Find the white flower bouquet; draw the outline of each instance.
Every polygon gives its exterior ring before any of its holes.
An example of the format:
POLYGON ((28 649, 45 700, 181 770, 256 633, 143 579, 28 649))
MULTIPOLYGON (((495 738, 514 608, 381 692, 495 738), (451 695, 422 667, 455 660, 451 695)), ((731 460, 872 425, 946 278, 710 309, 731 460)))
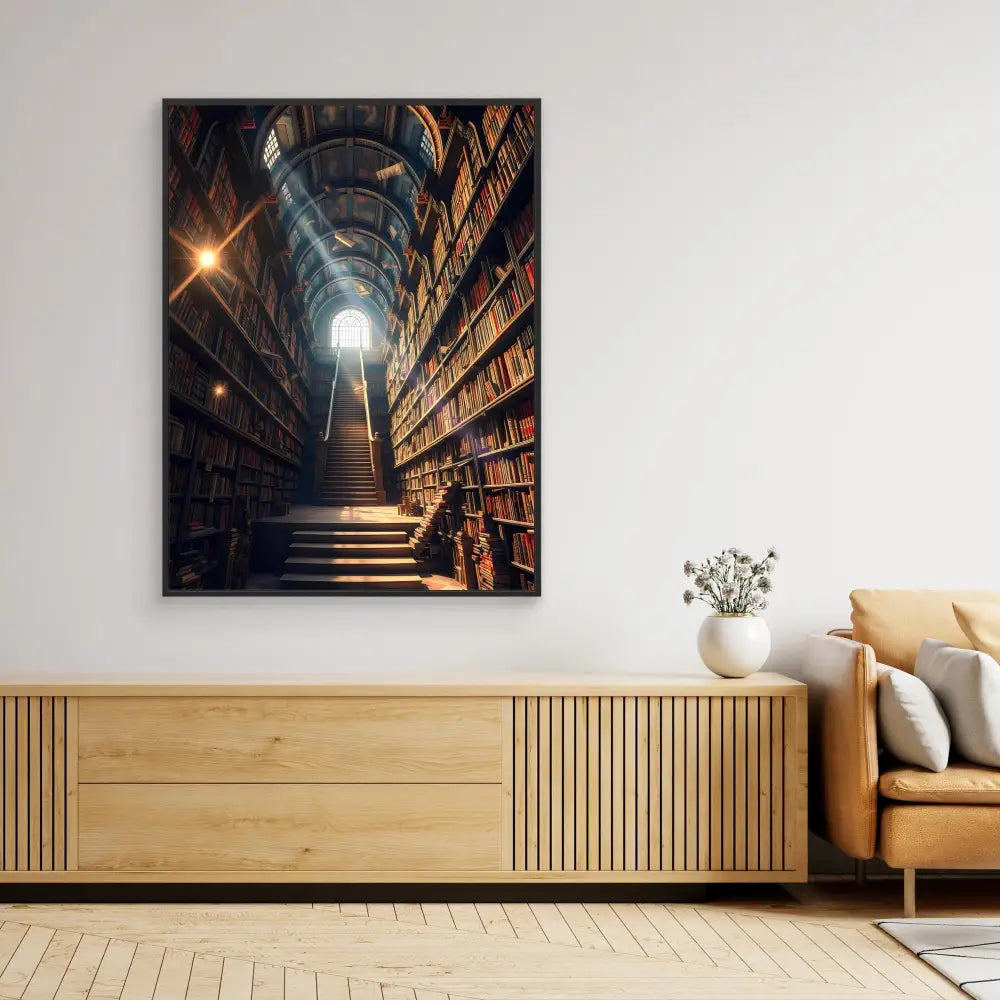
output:
POLYGON ((697 600, 709 604, 718 615, 751 615, 766 608, 773 585, 771 577, 779 560, 775 548, 769 548, 762 560, 756 561, 748 554, 737 548, 729 548, 717 556, 711 556, 701 563, 687 561, 684 566, 684 575, 693 579, 694 589, 686 589, 682 598, 688 606, 697 600))

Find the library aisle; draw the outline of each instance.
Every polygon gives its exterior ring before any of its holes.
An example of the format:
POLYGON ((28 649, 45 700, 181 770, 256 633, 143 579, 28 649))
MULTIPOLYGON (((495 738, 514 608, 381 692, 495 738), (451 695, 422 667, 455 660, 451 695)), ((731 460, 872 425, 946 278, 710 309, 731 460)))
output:
POLYGON ((537 592, 535 450, 537 400, 535 274, 535 105, 435 105, 373 103, 246 106, 207 102, 167 106, 167 284, 165 492, 165 592, 241 590, 373 593, 445 591, 537 592))

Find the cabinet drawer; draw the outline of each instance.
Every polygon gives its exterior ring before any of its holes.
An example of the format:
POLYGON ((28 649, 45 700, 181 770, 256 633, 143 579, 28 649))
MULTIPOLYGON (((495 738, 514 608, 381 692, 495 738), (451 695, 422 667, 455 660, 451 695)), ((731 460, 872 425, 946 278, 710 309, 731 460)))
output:
POLYGON ((99 871, 397 871, 499 870, 500 864, 500 787, 496 785, 374 785, 240 784, 218 785, 180 784, 145 785, 95 784, 79 786, 80 870, 99 871))
POLYGON ((352 697, 343 698, 279 697, 114 697, 81 699, 79 729, 80 782, 403 782, 491 783, 500 781, 501 763, 500 698, 456 698, 352 697))

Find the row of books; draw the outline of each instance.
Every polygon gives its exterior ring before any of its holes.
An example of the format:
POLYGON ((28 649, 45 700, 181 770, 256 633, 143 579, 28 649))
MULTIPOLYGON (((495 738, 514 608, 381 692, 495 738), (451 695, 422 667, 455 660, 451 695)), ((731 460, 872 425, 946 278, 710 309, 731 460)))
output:
POLYGON ((421 385, 426 384, 450 349, 464 334, 467 324, 464 314, 458 314, 451 319, 437 335, 437 342, 430 354, 414 372, 414 365, 427 343, 414 339, 397 353, 395 359, 387 368, 387 397, 391 400, 390 409, 399 412, 406 409, 420 389, 407 383, 413 373, 421 385))
POLYGON ((535 221, 534 216, 534 198, 527 201, 510 226, 510 233, 515 252, 518 256, 533 237, 535 221))
MULTIPOLYGON (((413 359, 423 349, 433 330, 444 304, 448 300, 455 285, 464 275, 468 260, 475 252, 490 227, 517 172, 533 146, 533 109, 526 107, 515 110, 515 122, 498 155, 496 163, 485 180, 474 206, 455 239, 454 248, 437 280, 427 307, 420 306, 415 315, 411 306, 397 353, 397 364, 390 366, 390 397, 393 392, 393 376, 398 376, 402 384, 401 370, 412 367, 413 359)), ((453 213, 453 221, 457 222, 457 216, 453 213)))
POLYGON ((493 452, 498 449, 515 448, 522 444, 530 448, 534 439, 534 402, 530 399, 506 409, 501 415, 490 415, 476 422, 462 434, 446 440, 416 463, 406 468, 405 479, 409 480, 413 474, 424 475, 439 470, 443 476, 452 475, 457 467, 455 463, 464 462, 475 455, 493 452))
POLYGON ((482 183, 480 190, 464 224, 462 237, 470 243, 478 243, 496 215, 522 166, 533 149, 534 141, 534 126, 533 109, 519 107, 513 112, 514 119, 498 151, 487 176, 482 183))
POLYGON ((190 155, 197 139, 201 124, 201 117, 197 105, 171 105, 168 110, 168 124, 178 143, 186 155, 190 155))
POLYGON ((498 536, 482 530, 476 539, 473 556, 477 571, 479 590, 502 590, 510 589, 510 569, 503 540, 498 536))
POLYGON ((253 469, 241 470, 240 484, 268 486, 284 490, 295 490, 294 478, 280 475, 269 474, 253 469))
POLYGON ((270 456, 251 450, 247 450, 243 457, 242 465, 244 470, 250 469, 259 471, 265 475, 282 476, 294 479, 296 474, 287 467, 270 456))
POLYGON ((511 547, 513 555, 513 560, 521 565, 533 569, 535 564, 534 556, 535 552, 535 532, 531 530, 526 532, 516 532, 511 535, 511 547))
POLYGON ((294 461, 301 455, 301 445, 288 430, 276 423, 272 415, 222 384, 213 381, 210 372, 177 343, 171 343, 168 354, 168 387, 182 396, 203 406, 243 432, 266 443, 294 461))
POLYGON ((534 519, 534 490, 511 489, 511 490, 485 494, 485 511, 495 518, 533 523, 534 519))
POLYGON ((228 530, 231 524, 231 505, 210 503, 209 501, 202 500, 189 502, 185 516, 185 526, 188 534, 214 529, 228 530))
MULTIPOLYGON (((254 285, 258 289, 277 328, 279 336, 305 377, 308 378, 308 354, 305 344, 301 342, 286 298, 280 313, 275 311, 278 304, 278 286, 273 273, 263 280, 263 256, 253 224, 244 227, 239 237, 223 251, 221 265, 205 274, 222 297, 238 316, 239 297, 251 295, 241 282, 234 282, 226 278, 224 271, 234 273, 234 256, 238 256, 254 285)), ((236 222, 239 209, 238 197, 233 186, 228 157, 222 146, 221 130, 215 129, 211 133, 200 161, 205 190, 224 231, 230 230, 236 222)), ((170 213, 171 225, 183 231, 194 244, 199 246, 217 242, 219 234, 214 231, 195 190, 180 190, 180 172, 175 164, 168 168, 168 180, 176 176, 177 186, 170 188, 170 213)), ((275 350, 276 344, 265 349, 275 350)))
POLYGON ((535 289, 535 261, 534 250, 532 250, 524 263, 523 268, 530 288, 533 292, 535 289))
POLYGON ((182 173, 179 165, 172 161, 168 164, 167 179, 168 217, 171 221, 174 219, 181 190, 182 173))
POLYGON ((232 473, 199 471, 197 475, 193 492, 199 495, 210 495, 222 497, 231 496, 233 489, 232 473))
POLYGON ((192 454, 199 424, 193 417, 185 420, 171 415, 168 420, 168 448, 170 452, 187 456, 192 454))
POLYGON ((470 335, 464 339, 457 351, 452 353, 439 376, 428 387, 419 409, 425 412, 434 406, 458 380, 462 378, 506 329, 507 324, 520 308, 522 296, 517 284, 511 283, 507 290, 492 303, 489 309, 473 328, 470 335))
POLYGON ((169 206, 170 212, 169 217, 172 226, 185 234, 193 244, 200 246, 213 241, 211 228, 207 217, 196 194, 193 190, 177 191, 173 204, 169 206))
POLYGON ((183 494, 186 490, 190 473, 190 465, 176 462, 171 462, 169 466, 168 479, 168 490, 170 494, 183 494))
POLYGON ((505 352, 494 358, 470 380, 462 384, 456 393, 445 401, 444 405, 432 412, 426 422, 409 432, 408 436, 393 439, 397 463, 401 463, 414 452, 419 450, 476 414, 485 407, 508 391, 532 377, 533 363, 532 329, 528 326, 505 352))
POLYGON ((485 485, 501 485, 517 483, 529 483, 534 482, 534 450, 507 455, 502 455, 483 460, 482 465, 484 481, 485 485))
POLYGON ((440 269, 445 259, 449 240, 446 228, 440 221, 433 240, 431 255, 435 276, 440 269))
MULTIPOLYGON (((433 382, 428 381, 423 396, 408 408, 394 411, 390 419, 390 431, 394 441, 403 439, 474 365, 484 354, 492 343, 504 332, 510 320, 522 307, 522 293, 516 282, 511 282, 505 291, 497 297, 473 328, 471 334, 465 338, 458 350, 452 352, 433 382)), ((522 337, 527 336, 527 346, 533 345, 533 331, 529 325, 522 337)), ((523 376, 519 375, 514 381, 520 381, 523 376)), ((529 370, 533 371, 533 360, 529 370)))
POLYGON ((450 201, 450 213, 453 224, 458 225, 472 197, 476 180, 481 167, 481 152, 474 142, 467 142, 460 158, 455 181, 450 201))
POLYGON ((534 400, 527 400, 508 409, 501 416, 491 416, 475 427, 472 445, 477 454, 515 446, 521 443, 534 443, 534 400))
POLYGON ((301 436, 303 422, 300 414, 305 402, 302 392, 295 383, 291 385, 291 397, 301 410, 297 411, 288 403, 288 396, 279 390, 278 385, 287 390, 288 380, 279 376, 268 364, 254 363, 255 359, 251 353, 243 334, 231 328, 221 327, 214 322, 208 310, 201 308, 186 288, 175 302, 171 312, 187 329, 235 378, 240 385, 252 392, 259 402, 279 420, 289 426, 297 435, 301 436))
POLYGON ((494 104, 486 107, 482 121, 482 128, 484 137, 490 150, 496 146, 505 124, 512 110, 512 105, 494 104))
POLYGON ((210 178, 207 188, 208 197, 224 230, 228 231, 236 224, 239 205, 230 174, 227 158, 221 151, 214 167, 208 166, 210 178))
POLYGON ((437 488, 432 488, 432 497, 426 497, 426 491, 420 491, 426 498, 422 502, 425 507, 425 511, 412 536, 410 543, 415 555, 419 556, 425 551, 447 509, 451 493, 451 489, 447 485, 437 488))
POLYGON ((465 548, 469 543, 463 539, 460 537, 452 539, 451 546, 453 573, 455 579, 466 590, 478 590, 478 581, 474 570, 470 573, 467 569, 467 561, 465 553, 465 548))
POLYGON ((243 229, 236 239, 237 246, 240 252, 248 274, 256 287, 261 287, 262 270, 264 262, 263 255, 254 225, 248 224, 243 229))
POLYGON ((205 463, 231 468, 235 467, 237 458, 238 442, 214 431, 210 431, 206 436, 202 446, 202 457, 205 463))

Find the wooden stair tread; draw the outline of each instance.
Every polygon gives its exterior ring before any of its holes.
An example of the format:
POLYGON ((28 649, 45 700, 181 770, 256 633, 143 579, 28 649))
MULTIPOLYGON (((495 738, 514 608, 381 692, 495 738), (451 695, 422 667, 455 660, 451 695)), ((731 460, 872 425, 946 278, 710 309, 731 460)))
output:
POLYGON ((415 566, 415 561, 412 556, 406 557, 332 557, 298 556, 286 558, 286 564, 326 566, 334 567, 341 566, 358 566, 385 567, 396 566, 400 568, 415 566))
POLYGON ((325 583, 336 586, 363 588, 370 587, 374 589, 423 589, 421 577, 417 575, 386 575, 377 576, 349 574, 328 575, 286 573, 281 576, 280 583, 287 584, 300 583, 312 586, 325 583))

